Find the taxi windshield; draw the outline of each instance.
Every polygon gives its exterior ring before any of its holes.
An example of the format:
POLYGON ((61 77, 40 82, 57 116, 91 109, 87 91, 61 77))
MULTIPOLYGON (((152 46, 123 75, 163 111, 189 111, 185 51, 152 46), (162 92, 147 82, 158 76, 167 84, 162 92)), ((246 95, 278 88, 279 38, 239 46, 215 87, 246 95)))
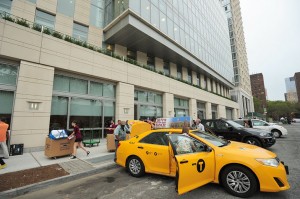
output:
POLYGON ((230 142, 226 140, 224 140, 208 133, 203 132, 199 131, 193 131, 192 133, 199 137, 203 138, 204 139, 212 144, 216 146, 221 147, 228 145, 230 142))

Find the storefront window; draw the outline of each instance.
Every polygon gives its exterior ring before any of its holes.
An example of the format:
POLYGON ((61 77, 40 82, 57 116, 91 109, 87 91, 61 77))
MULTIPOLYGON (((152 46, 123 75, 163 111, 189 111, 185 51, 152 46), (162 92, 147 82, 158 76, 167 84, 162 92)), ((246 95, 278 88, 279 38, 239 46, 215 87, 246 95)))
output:
POLYGON ((51 111, 50 122, 50 132, 51 130, 62 129, 67 129, 67 125, 68 107, 68 99, 67 97, 53 96, 52 99, 51 111))
POLYGON ((188 101, 187 99, 175 98, 174 99, 174 111, 175 115, 173 116, 177 117, 184 116, 188 116, 189 114, 189 110, 188 101))
POLYGON ((17 67, 16 67, 2 63, 0 63, 0 84, 9 85, 16 85, 17 73, 18 70, 17 67))

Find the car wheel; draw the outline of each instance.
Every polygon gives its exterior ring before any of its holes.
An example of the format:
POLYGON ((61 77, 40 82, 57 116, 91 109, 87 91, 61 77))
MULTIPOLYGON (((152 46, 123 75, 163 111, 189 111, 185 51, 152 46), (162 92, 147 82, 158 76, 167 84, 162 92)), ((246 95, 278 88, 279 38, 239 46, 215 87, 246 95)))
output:
POLYGON ((126 167, 130 174, 135 177, 140 177, 144 175, 145 173, 145 168, 143 163, 140 158, 137 157, 137 156, 133 156, 129 158, 127 162, 126 167))
POLYGON ((283 135, 282 134, 279 130, 272 130, 272 132, 275 137, 275 138, 279 138, 283 135))
POLYGON ((262 147, 262 144, 257 138, 251 137, 247 138, 246 137, 245 143, 258 146, 261 147, 262 147))
POLYGON ((254 174, 248 169, 244 167, 236 165, 237 166, 230 166, 226 168, 225 169, 222 173, 221 176, 221 182, 224 187, 226 191, 235 196, 240 197, 249 197, 253 195, 258 189, 258 183, 254 174))

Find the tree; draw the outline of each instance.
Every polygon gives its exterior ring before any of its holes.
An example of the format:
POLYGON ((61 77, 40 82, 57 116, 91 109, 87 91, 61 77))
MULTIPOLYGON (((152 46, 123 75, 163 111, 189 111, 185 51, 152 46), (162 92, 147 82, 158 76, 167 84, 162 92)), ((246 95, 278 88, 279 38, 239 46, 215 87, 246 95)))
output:
POLYGON ((291 113, 294 112, 300 112, 300 103, 294 103, 282 101, 267 101, 267 105, 268 107, 267 111, 268 113, 268 117, 274 118, 272 119, 277 121, 282 117, 291 117, 291 113))
POLYGON ((263 114, 264 112, 264 110, 263 110, 261 101, 255 97, 253 97, 254 107, 255 112, 257 112, 263 114))

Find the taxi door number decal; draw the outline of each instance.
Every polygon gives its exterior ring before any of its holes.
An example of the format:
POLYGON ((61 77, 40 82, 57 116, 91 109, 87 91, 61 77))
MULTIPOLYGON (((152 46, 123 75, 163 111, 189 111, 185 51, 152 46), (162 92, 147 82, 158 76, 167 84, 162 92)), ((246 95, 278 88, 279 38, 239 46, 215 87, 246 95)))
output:
POLYGON ((197 163, 197 170, 200 174, 203 170, 204 172, 205 166, 205 161, 203 159, 199 159, 197 163))

